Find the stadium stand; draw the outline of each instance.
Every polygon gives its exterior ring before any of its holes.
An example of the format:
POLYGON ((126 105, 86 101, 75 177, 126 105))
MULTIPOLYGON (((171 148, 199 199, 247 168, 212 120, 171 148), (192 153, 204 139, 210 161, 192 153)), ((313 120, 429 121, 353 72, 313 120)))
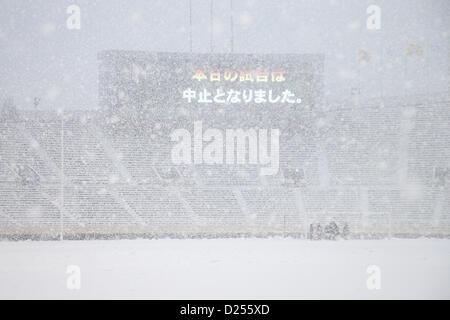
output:
MULTIPOLYGON (((286 124, 286 144, 281 145, 279 175, 262 180, 254 166, 174 166, 170 164, 170 132, 175 128, 191 125, 190 119, 147 119, 142 129, 131 124, 111 125, 111 115, 104 112, 73 112, 62 116, 55 113, 40 111, 15 110, 9 105, 2 110, 0 124, 0 236, 5 237, 59 237, 62 230, 66 238, 131 236, 154 237, 273 235, 306 236, 309 224, 335 222, 339 225, 348 224, 353 236, 450 236, 450 132, 450 98, 446 95, 406 104, 392 100, 367 102, 356 107, 350 102, 324 106, 321 115, 311 121, 312 127, 286 124), (61 174, 61 158, 63 154, 64 168, 61 174)), ((237 119, 218 118, 214 125, 236 123, 237 119)), ((285 121, 265 119, 257 121, 285 121)))

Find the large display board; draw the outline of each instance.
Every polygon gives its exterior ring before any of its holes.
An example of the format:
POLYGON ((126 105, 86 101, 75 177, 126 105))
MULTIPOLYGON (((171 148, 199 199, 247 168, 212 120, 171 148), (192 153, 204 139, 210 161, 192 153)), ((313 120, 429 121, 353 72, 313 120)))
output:
POLYGON ((206 184, 245 184, 260 183, 260 175, 270 175, 272 181, 305 179, 304 165, 313 166, 307 170, 310 176, 317 176, 317 153, 316 142, 317 134, 314 125, 319 116, 323 94, 324 56, 320 55, 264 54, 201 54, 153 53, 118 51, 107 51, 99 54, 100 63, 99 84, 100 105, 129 127, 139 127, 142 131, 151 126, 151 121, 158 121, 162 124, 163 138, 160 144, 171 143, 170 139, 176 129, 186 129, 192 136, 192 149, 187 151, 190 155, 179 161, 173 159, 173 143, 171 155, 167 148, 161 151, 164 155, 154 165, 181 164, 195 164, 199 176, 205 175, 206 184), (264 170, 261 148, 271 149, 270 144, 275 138, 279 149, 268 169, 264 170), (224 158, 214 158, 208 162, 206 152, 208 147, 206 141, 217 141, 213 154, 221 153, 224 158), (231 151, 229 142, 229 134, 235 134, 236 148, 231 151), (219 136, 207 137, 208 129, 220 131, 219 136), (267 143, 261 144, 265 138, 267 143), (266 133, 265 137, 258 136, 266 133))
POLYGON ((311 107, 319 103, 322 96, 323 82, 324 55, 263 54, 200 54, 132 52, 128 51, 104 51, 99 54, 100 65, 99 84, 100 105, 107 108, 146 111, 173 118, 180 112, 179 108, 185 108, 188 113, 197 115, 211 111, 219 115, 220 108, 226 111, 245 109, 256 111, 273 110, 279 112, 286 113, 311 107))

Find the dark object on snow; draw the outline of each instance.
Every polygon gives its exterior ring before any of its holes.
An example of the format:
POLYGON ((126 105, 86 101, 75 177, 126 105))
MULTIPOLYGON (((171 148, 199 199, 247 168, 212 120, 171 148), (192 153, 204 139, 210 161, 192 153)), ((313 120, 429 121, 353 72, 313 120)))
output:
POLYGON ((314 240, 318 240, 322 239, 323 235, 323 232, 322 227, 319 222, 318 224, 310 224, 310 226, 309 239, 314 240))
POLYGON ((350 233, 349 231, 349 227, 347 223, 345 223, 342 230, 341 235, 343 239, 348 239, 349 233, 350 233))
POLYGON ((337 225, 333 220, 332 222, 325 226, 324 234, 325 232, 325 238, 329 240, 336 240, 336 239, 339 234, 339 229, 337 225))
POLYGON ((347 239, 349 235, 349 227, 347 223, 344 224, 341 232, 336 222, 332 221, 323 228, 320 223, 314 224, 310 224, 309 232, 308 235, 308 239, 313 240, 319 240, 323 239, 332 240, 336 240, 340 235, 343 239, 347 239))

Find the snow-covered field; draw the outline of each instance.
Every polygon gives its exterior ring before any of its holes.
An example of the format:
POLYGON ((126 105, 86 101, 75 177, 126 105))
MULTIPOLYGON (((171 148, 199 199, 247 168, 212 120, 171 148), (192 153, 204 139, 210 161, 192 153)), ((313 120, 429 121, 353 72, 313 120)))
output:
POLYGON ((0 242, 0 298, 41 298, 46 299, 57 298, 68 299, 91 298, 208 299, 306 299, 327 298, 335 299, 360 298, 364 299, 395 298, 450 298, 450 241, 425 239, 415 240, 394 240, 310 241, 291 239, 222 239, 218 240, 147 240, 16 242, 0 242), (381 289, 369 290, 366 283, 371 274, 367 273, 367 268, 372 265, 379 266, 381 289), (67 289, 67 279, 75 274, 66 273, 69 264, 80 267, 80 290, 67 289))

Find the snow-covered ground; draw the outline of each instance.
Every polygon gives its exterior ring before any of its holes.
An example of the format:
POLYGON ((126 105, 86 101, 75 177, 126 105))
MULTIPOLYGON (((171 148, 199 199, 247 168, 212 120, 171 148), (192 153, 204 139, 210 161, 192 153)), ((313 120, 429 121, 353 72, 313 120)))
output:
POLYGON ((291 239, 220 239, 216 240, 148 240, 16 242, 0 242, 0 298, 47 298, 73 299, 84 298, 215 299, 306 299, 327 298, 335 299, 360 298, 364 299, 395 298, 450 298, 450 240, 412 240, 310 241, 291 239), (367 273, 367 268, 372 265, 379 266, 381 289, 369 290, 366 283, 368 278, 376 275, 367 273), (73 280, 76 273, 66 274, 69 264, 80 267, 80 290, 67 289, 67 279, 73 280))

